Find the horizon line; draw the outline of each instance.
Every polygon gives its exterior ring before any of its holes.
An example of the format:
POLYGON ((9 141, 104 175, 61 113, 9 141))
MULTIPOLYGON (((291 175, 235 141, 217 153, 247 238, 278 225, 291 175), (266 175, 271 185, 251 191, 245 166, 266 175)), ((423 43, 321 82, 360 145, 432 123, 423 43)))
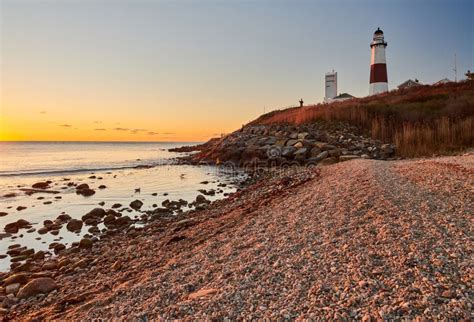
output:
POLYGON ((174 141, 124 141, 116 140, 108 141, 100 140, 96 141, 92 140, 0 140, 0 143, 23 143, 21 142, 30 143, 197 143, 206 142, 204 141, 185 141, 187 140, 181 141, 180 140, 174 141))

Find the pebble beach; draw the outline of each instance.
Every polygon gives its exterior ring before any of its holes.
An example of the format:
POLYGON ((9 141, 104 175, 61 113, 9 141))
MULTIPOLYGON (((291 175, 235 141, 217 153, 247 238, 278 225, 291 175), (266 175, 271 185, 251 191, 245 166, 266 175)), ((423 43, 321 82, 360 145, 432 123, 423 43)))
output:
POLYGON ((207 206, 174 216, 157 216, 155 220, 139 229, 118 230, 90 245, 72 247, 51 258, 35 259, 27 271, 3 273, 1 295, 9 307, 2 309, 3 318, 16 320, 33 319, 205 319, 215 318, 248 319, 266 318, 301 319, 312 318, 373 320, 422 317, 432 319, 472 319, 473 239, 474 154, 469 153, 461 156, 411 160, 387 161, 357 159, 326 166, 273 173, 237 192, 230 193, 227 198, 210 202, 207 206), (13 293, 5 294, 8 288, 17 288, 13 293))

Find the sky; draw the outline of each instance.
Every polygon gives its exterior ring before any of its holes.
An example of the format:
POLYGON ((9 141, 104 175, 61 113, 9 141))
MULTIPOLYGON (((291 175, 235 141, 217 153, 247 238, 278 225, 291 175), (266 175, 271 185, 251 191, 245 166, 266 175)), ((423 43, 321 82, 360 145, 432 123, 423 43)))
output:
POLYGON ((334 69, 338 74, 338 93, 347 92, 358 97, 368 96, 369 86, 370 42, 377 27, 383 29, 387 43, 386 55, 390 90, 410 78, 429 84, 444 78, 454 79, 454 54, 457 58, 458 79, 462 79, 468 69, 474 70, 473 0, 328 1, 272 1, 216 0, 212 1, 78 0, 0 0, 0 140, 131 141, 201 141, 235 130, 265 112, 293 105, 302 97, 306 105, 321 102, 324 96, 324 74, 334 69))

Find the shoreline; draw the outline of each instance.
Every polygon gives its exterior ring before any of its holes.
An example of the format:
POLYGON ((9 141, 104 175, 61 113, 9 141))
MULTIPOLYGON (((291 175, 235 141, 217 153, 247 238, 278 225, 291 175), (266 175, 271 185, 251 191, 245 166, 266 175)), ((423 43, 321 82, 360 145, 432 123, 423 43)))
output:
POLYGON ((54 252, 53 244, 70 246, 72 242, 79 242, 82 236, 95 241, 109 229, 145 225, 154 215, 153 211, 160 211, 164 214, 172 215, 199 206, 195 201, 196 196, 201 195, 203 201, 219 199, 238 188, 245 178, 239 172, 234 176, 204 168, 178 165, 174 163, 161 168, 145 167, 88 173, 50 176, 28 176, 7 188, 0 211, 0 221, 1 225, 0 239, 3 244, 0 248, 0 260, 4 262, 12 259, 15 265, 20 266, 35 257, 33 253, 54 252), (105 209, 108 213, 101 212, 101 218, 87 220, 86 215, 95 208, 105 209), (81 221, 79 229, 69 229, 70 221, 81 221), (20 243, 20 247, 9 254, 11 250, 6 247, 20 243), (134 200, 139 200, 139 205, 134 208, 129 204, 134 200), (106 215, 112 215, 107 218, 110 222, 104 223, 106 215), (124 227, 115 227, 116 222, 124 227))
POLYGON ((466 201, 472 193, 458 185, 459 180, 473 181, 474 154, 464 156, 387 162, 358 159, 325 167, 277 174, 260 180, 226 198, 212 203, 207 207, 172 218, 160 215, 154 222, 142 228, 117 231, 86 247, 75 247, 58 255, 57 259, 41 265, 44 269, 31 273, 30 278, 52 278, 56 287, 48 294, 29 297, 13 305, 10 311, 2 311, 10 319, 40 318, 61 319, 140 317, 155 318, 315 318, 393 318, 421 316, 435 318, 469 318, 469 298, 464 291, 472 288, 467 276, 466 255, 472 241, 459 242, 459 229, 472 230, 472 226, 459 226, 474 209, 466 201), (438 232, 428 221, 423 225, 417 224, 417 218, 438 221, 450 234, 449 244, 439 244, 438 232), (430 240, 447 252, 457 255, 448 262, 437 255, 437 249, 429 246, 430 240), (448 226, 442 214, 453 202, 457 208, 451 215, 453 221, 448 226), (423 282, 423 278, 437 279, 437 273, 450 276, 438 281, 443 287, 423 282), (280 281, 265 291, 258 286, 279 277, 280 281), (426 258, 437 268, 437 261, 442 261, 442 270, 424 268, 426 258), (419 176, 420 168, 431 174, 435 181, 419 176), (404 211, 410 207, 421 212, 415 215, 404 211), (416 282, 421 293, 410 293, 416 282), (457 193, 456 200, 447 196, 447 191, 457 193), (280 270, 289 268, 288 275, 278 275, 280 270), (286 297, 277 296, 288 286, 286 297), (412 270, 420 265, 423 275, 412 270), (367 259, 360 246, 369 250, 367 259), (253 306, 246 298, 258 299, 253 306), (303 287, 305 296, 294 287, 303 287), (398 196, 391 191, 400 188, 398 196), (420 248, 410 248, 412 243, 420 248), (304 310, 305 303, 312 304, 304 310), (365 187, 356 189, 355 184, 365 187))

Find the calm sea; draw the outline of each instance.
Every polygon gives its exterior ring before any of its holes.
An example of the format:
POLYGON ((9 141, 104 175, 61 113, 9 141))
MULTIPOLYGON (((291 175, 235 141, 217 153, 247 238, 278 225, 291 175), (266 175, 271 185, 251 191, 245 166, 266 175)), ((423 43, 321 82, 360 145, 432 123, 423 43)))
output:
MULTIPOLYGON (((37 232, 45 220, 54 220, 62 213, 78 219, 95 207, 111 208, 116 203, 123 205, 122 213, 138 220, 143 213, 128 208, 131 201, 138 199, 144 203, 141 210, 146 211, 160 207, 165 199, 174 200, 183 199, 191 203, 195 199, 201 189, 214 189, 217 194, 206 197, 212 201, 221 198, 237 189, 239 180, 245 180, 245 174, 223 172, 217 168, 205 166, 178 165, 170 160, 183 154, 168 152, 168 148, 194 144, 190 142, 170 143, 136 143, 44 142, 1 142, 0 147, 0 212, 8 214, 0 217, 0 255, 5 254, 9 246, 17 243, 38 250, 48 250, 51 242, 60 242, 68 246, 73 242, 79 240, 86 234, 89 227, 84 226, 80 233, 71 233, 63 226, 57 236, 49 233, 42 235, 37 232), (30 222, 37 231, 28 232, 24 229, 13 235, 4 234, 3 226, 19 219, 24 219, 30 222), (30 195, 24 192, 36 182, 50 180, 50 189, 59 192, 55 194, 41 192, 30 195), (96 191, 94 195, 87 197, 76 194, 76 189, 68 183, 80 184, 85 182, 96 191), (157 165, 153 167, 136 167, 141 165, 157 165)), ((0 271, 6 271, 10 265, 10 256, 0 260, 0 271)), ((99 228, 105 227, 100 223, 99 228)))
POLYGON ((194 142, 75 142, 0 142, 0 177, 39 174, 70 173, 85 171, 95 171, 131 168, 141 165, 158 164, 166 163, 171 158, 177 155, 166 150, 178 146, 198 144, 194 142))

